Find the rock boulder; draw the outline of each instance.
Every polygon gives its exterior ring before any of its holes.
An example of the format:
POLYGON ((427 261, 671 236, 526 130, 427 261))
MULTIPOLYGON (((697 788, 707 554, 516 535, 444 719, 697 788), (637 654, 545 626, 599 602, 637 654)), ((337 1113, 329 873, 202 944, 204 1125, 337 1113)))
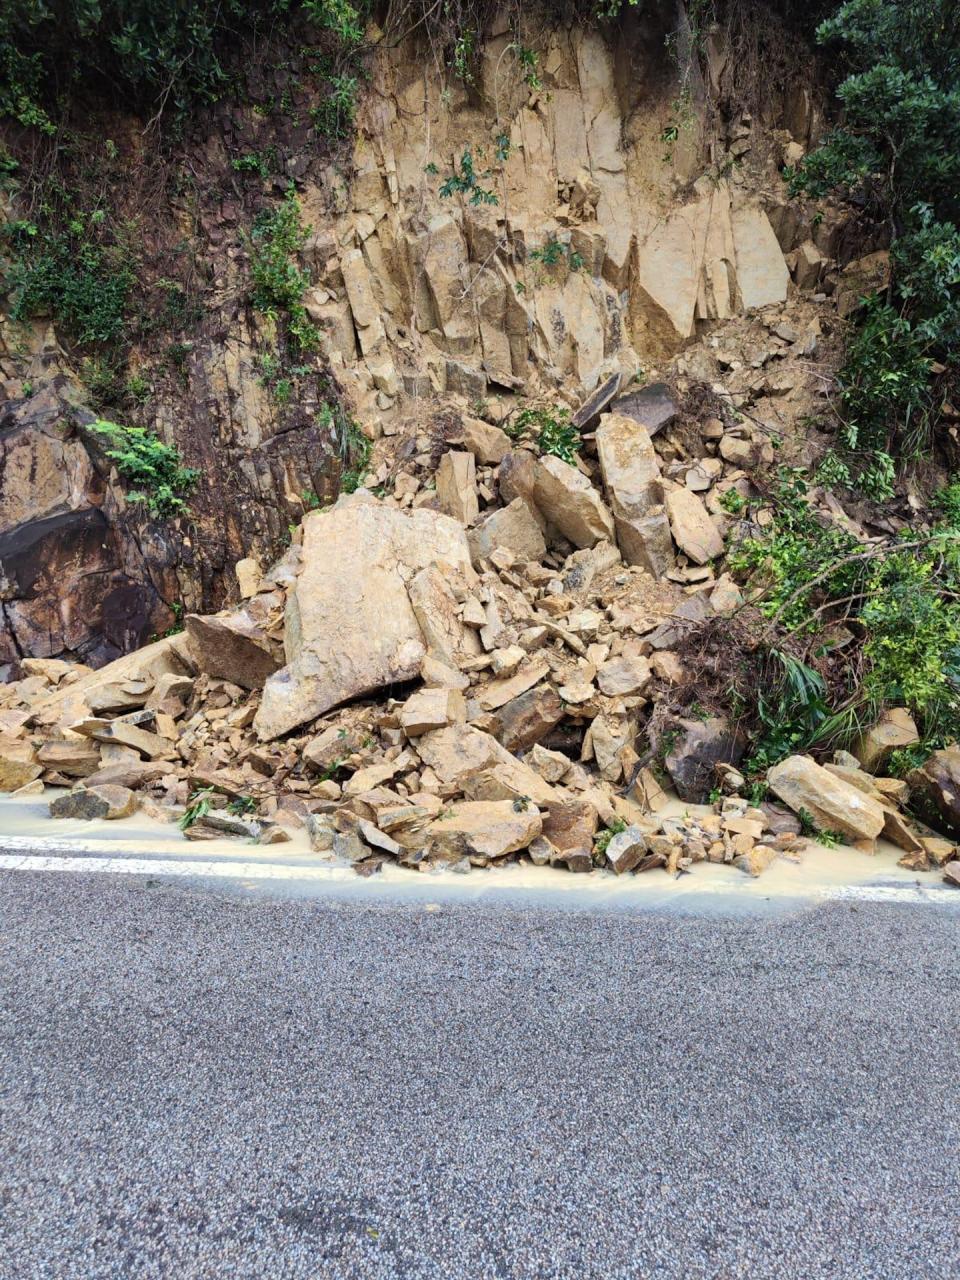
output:
POLYGON ((303 524, 302 569, 287 599, 285 642, 287 665, 267 679, 254 726, 261 741, 274 739, 348 699, 416 676, 427 650, 405 584, 420 570, 440 561, 467 575, 472 574, 465 531, 455 520, 424 508, 408 513, 385 507, 367 495, 357 494, 339 501, 331 510, 307 514, 303 524))

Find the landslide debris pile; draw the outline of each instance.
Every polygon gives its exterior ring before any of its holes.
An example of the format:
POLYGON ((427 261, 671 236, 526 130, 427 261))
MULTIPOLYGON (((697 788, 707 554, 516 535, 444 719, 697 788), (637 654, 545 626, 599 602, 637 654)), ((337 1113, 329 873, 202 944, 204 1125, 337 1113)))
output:
POLYGON ((701 860, 734 863, 756 876, 778 856, 797 857, 810 833, 827 833, 868 850, 881 835, 903 847, 905 866, 958 873, 960 750, 941 750, 906 782, 876 775, 891 751, 918 738, 906 712, 890 712, 862 741, 856 758, 841 752, 830 765, 794 755, 769 771, 770 790, 780 803, 750 804, 738 766, 747 743, 736 726, 720 716, 672 714, 670 690, 685 677, 679 646, 688 629, 745 607, 735 582, 714 567, 724 554, 725 491, 752 492, 744 463, 763 461, 770 444, 741 421, 704 418, 695 455, 670 432, 679 410, 665 384, 619 397, 614 377, 574 416, 585 450, 570 463, 467 413, 442 442, 414 437, 383 498, 363 489, 307 516, 285 556, 265 574, 252 559, 236 565, 241 605, 214 616, 187 616, 185 629, 96 671, 49 659, 24 659, 22 679, 0 689, 0 789, 20 793, 63 788, 50 807, 54 817, 121 818, 137 809, 181 823, 189 840, 231 835, 269 843, 305 826, 313 849, 369 873, 388 859, 410 867, 481 867, 515 855, 579 872, 604 865, 618 873, 663 868, 675 875, 701 860), (941 817, 946 839, 902 816, 912 786, 941 817), (666 789, 693 807, 677 817, 666 789))

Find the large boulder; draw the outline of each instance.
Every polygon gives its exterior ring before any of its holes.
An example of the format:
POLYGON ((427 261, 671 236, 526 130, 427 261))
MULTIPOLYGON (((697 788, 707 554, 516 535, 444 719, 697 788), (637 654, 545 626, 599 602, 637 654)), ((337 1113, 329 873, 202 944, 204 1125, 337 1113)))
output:
POLYGON ((612 541, 614 536, 614 522, 610 512, 589 480, 575 467, 554 456, 548 455, 541 458, 536 468, 534 487, 534 501, 550 525, 577 547, 588 548, 601 541, 612 541))
POLYGON ((795 755, 789 757, 769 770, 767 777, 770 789, 796 813, 809 815, 817 827, 825 831, 837 832, 854 840, 873 841, 883 831, 886 821, 883 806, 863 791, 817 764, 810 757, 795 755))
POLYGON ((724 542, 713 520, 702 501, 697 494, 682 486, 673 485, 666 491, 666 506, 673 538, 680 550, 696 565, 702 565, 723 554, 724 542))
POLYGON ((915 722, 907 709, 903 707, 893 707, 884 711, 875 723, 866 730, 854 748, 854 753, 865 771, 874 772, 880 768, 893 751, 920 743, 920 736, 915 722))
POLYGON ((717 782, 716 764, 737 765, 744 754, 745 739, 724 717, 711 717, 706 719, 678 719, 673 723, 665 736, 667 747, 664 763, 679 797, 683 800, 695 803, 706 803, 717 782))
POLYGON ((38 763, 35 751, 30 743, 21 739, 0 737, 0 791, 7 792, 14 791, 38 778, 43 771, 42 765, 38 763))
POLYGON ((909 774, 908 780, 916 799, 923 804, 929 817, 954 836, 960 837, 960 746, 953 745, 945 749, 932 753, 922 766, 909 774))
POLYGON ((90 820, 100 819, 113 820, 124 818, 133 814, 137 807, 137 798, 132 790, 118 785, 103 784, 90 787, 81 787, 52 799, 49 806, 50 816, 54 818, 90 820))
POLYGON ((615 524, 617 542, 626 563, 642 566, 656 577, 661 577, 675 563, 669 523, 664 506, 664 495, 659 463, 647 428, 629 418, 614 414, 603 415, 595 436, 602 474, 615 524))
POLYGON ((525 848, 542 832, 542 819, 535 805, 504 800, 464 802, 453 806, 427 828, 425 844, 431 852, 465 857, 496 859, 525 848))
POLYGON ((346 700, 417 676, 427 648, 407 591, 407 581, 436 561, 472 579, 468 544, 461 524, 426 508, 407 513, 383 506, 367 494, 357 494, 339 501, 331 510, 309 513, 303 522, 302 569, 287 599, 285 637, 287 665, 267 679, 254 726, 261 741, 273 740, 346 700))
POLYGON ((246 609, 242 608, 231 612, 210 616, 188 615, 185 624, 190 654, 198 670, 215 678, 229 681, 246 689, 259 689, 281 665, 273 646, 263 630, 246 609))

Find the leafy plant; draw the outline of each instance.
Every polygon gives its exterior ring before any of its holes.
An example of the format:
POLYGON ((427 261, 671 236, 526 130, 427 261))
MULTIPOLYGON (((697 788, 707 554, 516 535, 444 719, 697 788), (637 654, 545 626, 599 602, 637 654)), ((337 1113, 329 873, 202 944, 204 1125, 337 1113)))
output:
POLYGON ((571 465, 575 464, 576 456, 582 446, 582 442, 578 430, 569 423, 569 409, 558 407, 552 409, 528 407, 520 411, 506 430, 514 440, 533 439, 541 453, 555 455, 571 465))
POLYGON ((325 95, 321 103, 311 108, 310 117, 317 131, 328 138, 341 139, 347 137, 351 130, 355 119, 358 103, 359 79, 355 76, 344 74, 331 76, 327 81, 325 95))
POLYGON ((236 797, 229 801, 227 808, 228 812, 237 817, 245 816, 256 811, 256 802, 250 795, 242 795, 236 797))
POLYGON ((128 501, 144 504, 154 517, 167 517, 185 514, 189 510, 184 496, 195 488, 200 473, 197 469, 182 467, 177 449, 161 441, 154 433, 144 428, 126 426, 99 419, 87 428, 106 441, 105 455, 114 463, 120 476, 136 487, 127 490, 128 501))
POLYGON ((610 841, 617 835, 626 830, 628 825, 623 819, 615 818, 611 823, 603 828, 596 834, 593 845, 593 859, 596 864, 600 865, 605 857, 610 841))
POLYGON ((309 283, 309 275, 295 261, 309 234, 309 229, 301 222, 301 205, 292 185, 277 208, 260 214, 254 224, 250 239, 252 298, 255 307, 265 314, 285 317, 290 338, 299 349, 310 349, 319 343, 319 333, 309 320, 302 298, 309 283))
POLYGON ((255 174, 263 179, 269 178, 271 170, 277 165, 277 149, 272 146, 263 151, 246 153, 231 160, 231 166, 235 172, 255 174))
POLYGON ((954 7, 929 0, 848 0, 817 28, 817 39, 838 51, 848 72, 837 92, 844 111, 843 124, 787 175, 793 193, 819 197, 831 192, 853 201, 886 225, 891 241, 891 281, 884 296, 868 299, 839 375, 845 448, 863 462, 853 469, 854 480, 872 497, 890 496, 895 458, 925 453, 935 437, 944 396, 935 389, 933 364, 943 361, 947 385, 956 381, 949 358, 960 333, 960 30, 954 7))
POLYGON ((65 229, 14 235, 15 248, 5 271, 4 286, 10 295, 10 317, 17 322, 48 314, 71 340, 81 346, 115 344, 123 335, 127 302, 134 279, 133 261, 125 248, 115 244, 101 244, 86 223, 75 220, 65 229))
POLYGON ((0 115, 53 135, 58 102, 75 87, 112 97, 129 109, 159 114, 167 110, 179 118, 198 103, 217 101, 232 83, 225 55, 238 38, 267 34, 280 15, 302 12, 307 21, 330 33, 348 56, 362 42, 366 4, 340 0, 279 0, 223 0, 215 5, 203 0, 181 0, 176 4, 157 5, 149 0, 69 0, 52 6, 44 0, 7 0, 0 8, 0 115))
POLYGON ((846 842, 845 834, 820 828, 811 814, 805 808, 800 808, 797 815, 801 826, 801 834, 831 848, 838 847, 846 842))
POLYGON ((497 205, 499 201, 497 196, 490 190, 481 185, 481 181, 489 179, 492 175, 492 171, 488 169, 479 174, 476 170, 473 155, 469 149, 465 149, 460 157, 459 166, 439 187, 440 198, 449 198, 455 194, 460 194, 468 198, 469 202, 474 205, 497 205))
POLYGON ((181 831, 186 831, 200 819, 210 812, 215 792, 213 787, 194 789, 189 798, 189 801, 184 813, 177 824, 181 831))
POLYGON ((583 257, 579 252, 572 250, 569 245, 565 245, 554 236, 550 236, 542 247, 532 250, 529 256, 532 261, 550 269, 565 262, 570 270, 577 271, 583 267, 583 257))

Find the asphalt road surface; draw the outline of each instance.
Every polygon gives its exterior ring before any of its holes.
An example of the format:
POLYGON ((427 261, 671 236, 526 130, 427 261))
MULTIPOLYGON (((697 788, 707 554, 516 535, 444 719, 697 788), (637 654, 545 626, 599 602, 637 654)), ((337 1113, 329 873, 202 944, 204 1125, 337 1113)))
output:
POLYGON ((10 870, 0 872, 0 1270, 3 1280, 411 1278, 578 1280, 717 1277, 908 1280, 960 1276, 960 913, 946 906, 850 901, 763 915, 555 910, 537 902, 442 904, 279 899, 182 881, 10 870))

